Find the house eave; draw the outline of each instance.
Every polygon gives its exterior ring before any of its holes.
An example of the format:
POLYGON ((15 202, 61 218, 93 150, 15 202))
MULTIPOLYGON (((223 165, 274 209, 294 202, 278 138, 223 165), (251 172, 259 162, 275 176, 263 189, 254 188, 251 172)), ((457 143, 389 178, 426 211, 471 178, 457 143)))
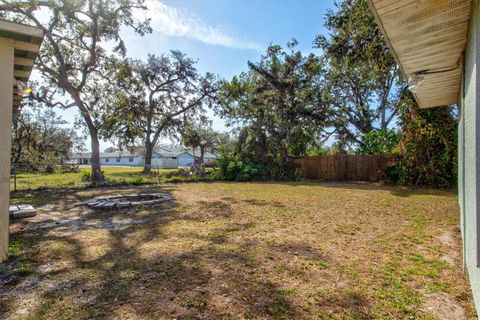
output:
POLYGON ((426 0, 422 1, 406 0, 368 0, 368 4, 378 25, 402 72, 407 79, 412 78, 421 80, 413 94, 419 106, 423 108, 452 104, 457 102, 461 79, 463 60, 463 52, 465 47, 471 8, 471 0, 426 0))
POLYGON ((14 78, 17 82, 14 84, 13 103, 14 115, 19 107, 24 96, 21 88, 19 88, 18 82, 27 82, 33 69, 34 63, 40 49, 44 34, 42 29, 28 25, 22 24, 0 19, 0 38, 4 38, 13 41, 14 51, 14 78))

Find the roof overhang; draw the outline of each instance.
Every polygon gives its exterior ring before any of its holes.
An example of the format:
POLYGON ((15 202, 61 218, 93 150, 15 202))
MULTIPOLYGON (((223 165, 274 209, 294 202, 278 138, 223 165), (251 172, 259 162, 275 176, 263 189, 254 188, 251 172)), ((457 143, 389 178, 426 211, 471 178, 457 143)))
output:
MULTIPOLYGON (((14 76, 15 80, 27 83, 34 65, 35 58, 37 57, 43 38, 43 30, 32 26, 17 23, 0 19, 0 38, 6 38, 14 41, 14 76)), ((14 86, 13 105, 13 109, 18 109, 19 106, 23 97, 21 88, 20 90, 16 83, 14 86)))
POLYGON ((413 82, 419 81, 413 93, 420 107, 424 108, 457 103, 462 74, 463 52, 466 44, 471 8, 471 0, 368 0, 370 8, 404 75, 413 82))

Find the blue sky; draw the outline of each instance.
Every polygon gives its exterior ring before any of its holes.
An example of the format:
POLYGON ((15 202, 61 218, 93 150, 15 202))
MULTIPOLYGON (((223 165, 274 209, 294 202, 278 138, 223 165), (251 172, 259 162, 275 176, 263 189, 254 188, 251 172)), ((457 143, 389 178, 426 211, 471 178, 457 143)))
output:
MULTIPOLYGON (((299 48, 304 52, 316 52, 312 47, 312 42, 316 35, 326 33, 323 26, 325 13, 334 7, 333 1, 315 0, 171 0, 147 1, 148 12, 138 13, 139 17, 148 17, 152 19, 153 33, 140 38, 128 30, 121 32, 127 47, 127 56, 145 59, 148 53, 159 54, 175 49, 183 51, 190 57, 198 60, 197 69, 202 72, 211 72, 228 79, 247 69, 247 61, 257 61, 270 43, 284 44, 294 37, 300 42, 299 48)), ((221 131, 227 130, 221 119, 214 118, 214 128, 221 131)), ((64 117, 69 121, 73 121, 75 110, 64 111, 64 117)), ((104 141, 101 145, 101 151, 112 144, 104 141)))

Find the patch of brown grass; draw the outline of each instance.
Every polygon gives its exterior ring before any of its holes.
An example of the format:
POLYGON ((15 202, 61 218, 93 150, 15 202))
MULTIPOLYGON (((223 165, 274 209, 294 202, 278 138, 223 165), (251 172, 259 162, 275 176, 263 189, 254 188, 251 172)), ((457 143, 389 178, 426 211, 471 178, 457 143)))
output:
POLYGON ((38 217, 31 221, 12 224, 11 230, 15 253, 7 263, 0 290, 0 312, 10 319, 310 319, 431 319, 434 315, 429 313, 428 298, 440 294, 455 305, 456 313, 471 319, 475 318, 468 284, 461 270, 457 201, 453 192, 437 190, 412 190, 371 185, 300 183, 198 183, 164 187, 161 191, 173 193, 175 201, 158 207, 107 212, 73 208, 75 201, 100 194, 139 191, 124 188, 78 191, 51 202, 38 217), (87 227, 74 230, 65 225, 39 229, 29 229, 32 225, 44 223, 56 213, 67 219, 79 218, 89 223, 110 221, 127 217, 133 220, 147 219, 121 230, 95 227, 87 227))

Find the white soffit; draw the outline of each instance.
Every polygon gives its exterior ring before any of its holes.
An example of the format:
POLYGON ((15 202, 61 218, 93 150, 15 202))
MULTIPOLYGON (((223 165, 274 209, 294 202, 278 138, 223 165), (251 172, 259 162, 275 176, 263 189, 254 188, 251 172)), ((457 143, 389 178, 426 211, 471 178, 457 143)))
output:
MULTIPOLYGON (((6 38, 14 41, 14 78, 20 81, 27 82, 33 68, 35 58, 37 57, 41 43, 43 39, 43 30, 38 28, 5 20, 0 20, 0 38, 6 38)), ((22 96, 18 95, 18 91, 15 87, 13 101, 14 108, 18 108, 20 104, 22 96)))
POLYGON ((457 103, 462 71, 462 56, 466 43, 471 7, 471 0, 368 0, 371 9, 404 74, 408 78, 420 74, 424 79, 420 82, 414 95, 420 107, 424 108, 457 103))

